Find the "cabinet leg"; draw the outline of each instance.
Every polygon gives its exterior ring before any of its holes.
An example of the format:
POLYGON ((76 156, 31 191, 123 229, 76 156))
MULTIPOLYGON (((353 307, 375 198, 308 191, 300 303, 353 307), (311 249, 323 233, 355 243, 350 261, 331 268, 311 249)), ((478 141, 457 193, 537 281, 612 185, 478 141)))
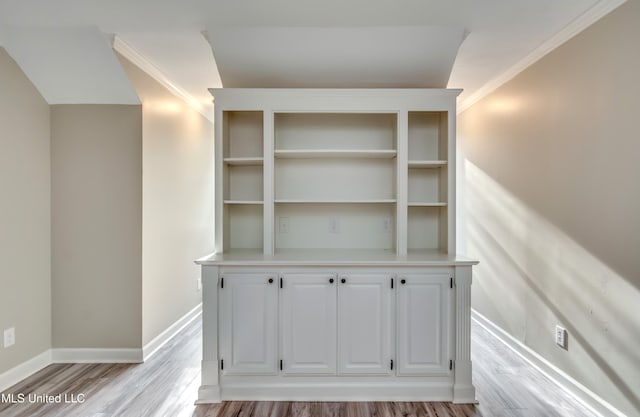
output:
POLYGON ((202 382, 198 392, 198 397, 196 404, 221 403, 219 380, 218 377, 218 361, 202 361, 201 365, 202 373, 202 382))

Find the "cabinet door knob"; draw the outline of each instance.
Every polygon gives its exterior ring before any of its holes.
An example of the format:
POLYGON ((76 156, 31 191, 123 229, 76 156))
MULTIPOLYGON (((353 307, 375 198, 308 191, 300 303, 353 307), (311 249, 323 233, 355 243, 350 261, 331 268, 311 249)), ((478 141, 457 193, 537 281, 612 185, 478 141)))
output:
POLYGON ((344 278, 342 278, 341 281, 341 283, 344 283, 342 284, 346 283, 346 279, 344 278))
POLYGON ((333 284, 334 282, 334 278, 330 278, 329 281, 330 284, 333 284))
POLYGON ((268 281, 269 284, 271 284, 275 281, 274 280, 273 278, 269 278, 268 281))
POLYGON ((401 284, 406 284, 406 279, 401 279, 401 284))

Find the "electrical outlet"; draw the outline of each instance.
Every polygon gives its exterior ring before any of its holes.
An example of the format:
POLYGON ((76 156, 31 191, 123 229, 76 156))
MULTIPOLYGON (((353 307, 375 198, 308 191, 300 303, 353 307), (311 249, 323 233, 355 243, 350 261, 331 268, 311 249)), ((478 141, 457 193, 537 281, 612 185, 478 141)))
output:
POLYGON ((391 231, 392 226, 391 223, 391 218, 389 217, 385 217, 384 216, 382 225, 383 227, 383 231, 386 233, 390 233, 391 231))
POLYGON ((289 218, 287 217, 279 217, 279 233, 288 233, 289 231, 289 218))
POLYGON ((196 280, 196 285, 197 291, 201 291, 202 289, 202 282, 201 277, 197 277, 196 280))
POLYGON ((335 234, 339 234, 340 233, 339 220, 338 218, 330 218, 329 221, 329 233, 335 234))
POLYGON ((13 327, 6 329, 4 331, 4 348, 7 348, 15 344, 15 329, 16 328, 13 327))
POLYGON ((567 348, 567 330, 562 327, 558 325, 556 325, 555 332, 555 343, 562 348, 566 350, 567 348))

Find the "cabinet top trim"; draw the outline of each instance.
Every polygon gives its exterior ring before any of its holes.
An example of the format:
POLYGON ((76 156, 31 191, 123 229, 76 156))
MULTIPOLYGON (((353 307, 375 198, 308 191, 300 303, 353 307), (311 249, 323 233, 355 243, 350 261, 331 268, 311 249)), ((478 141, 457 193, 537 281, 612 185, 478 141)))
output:
POLYGON ((457 97, 464 89, 430 88, 208 88, 209 92, 215 97, 218 94, 226 92, 235 94, 242 93, 273 94, 295 95, 296 94, 340 95, 367 94, 375 95, 382 94, 418 94, 443 95, 457 97))
POLYGON ((282 250, 272 256, 249 250, 238 250, 225 253, 215 253, 196 260, 198 265, 223 266, 359 266, 464 266, 476 265, 479 261, 456 255, 450 255, 435 251, 417 251, 404 255, 397 255, 393 252, 381 250, 282 250))
POLYGON ((298 112, 317 111, 334 113, 349 112, 396 112, 403 109, 425 111, 446 111, 455 112, 455 100, 462 90, 458 89, 300 89, 291 88, 287 89, 233 88, 229 89, 209 89, 217 105, 217 110, 259 110, 277 112, 286 112, 291 111, 298 112))

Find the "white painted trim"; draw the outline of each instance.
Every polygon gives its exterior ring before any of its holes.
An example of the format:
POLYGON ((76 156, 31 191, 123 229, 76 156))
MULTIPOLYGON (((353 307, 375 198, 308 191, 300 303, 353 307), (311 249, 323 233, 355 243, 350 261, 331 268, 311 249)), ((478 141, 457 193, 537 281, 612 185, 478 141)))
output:
POLYGON ((194 320, 199 317, 202 312, 202 302, 195 307, 180 318, 166 329, 145 345, 143 347, 143 361, 146 361, 161 348, 174 337, 183 329, 194 320))
MULTIPOLYGON (((225 401, 347 401, 351 402, 368 401, 419 401, 452 402, 453 396, 450 382, 432 383, 426 382, 398 382, 390 383, 386 381, 376 383, 358 382, 351 382, 335 383, 292 381, 279 383, 245 383, 223 384, 220 389, 220 400, 225 401)), ((198 403, 216 403, 216 398, 205 398, 206 391, 201 391, 198 403)), ((474 398, 471 402, 476 402, 474 398)))
POLYGON ((477 102, 488 95, 523 71, 546 55, 566 42, 625 2, 627 0, 600 0, 587 10, 554 35, 506 70, 497 76, 490 80, 468 97, 459 103, 457 109, 457 114, 460 114, 477 102))
POLYGON ((220 387, 217 385, 214 386, 210 385, 203 385, 199 387, 198 396, 195 405, 202 404, 222 403, 220 392, 220 387))
POLYGON ((597 415, 605 417, 627 417, 620 411, 547 360, 512 336, 477 311, 473 309, 471 311, 472 319, 479 325, 500 341, 535 368, 541 372, 549 379, 565 391, 584 406, 597 415))
POLYGON ((49 365, 56 363, 140 363, 147 360, 158 350, 186 326, 199 317, 202 311, 202 303, 200 303, 148 343, 141 349, 64 349, 49 349, 38 355, 0 374, 0 392, 1 392, 27 378, 49 365))
POLYGON ((52 363, 139 363, 143 362, 142 349, 133 348, 129 349, 115 348, 111 349, 91 348, 59 348, 52 351, 52 363))
POLYGON ((0 392, 4 391, 14 385, 39 371, 52 363, 52 352, 50 348, 40 354, 8 370, 0 375, 0 392))
POLYGON ((113 44, 113 49, 122 55, 159 83, 174 95, 185 102, 192 108, 213 123, 213 114, 209 114, 206 108, 197 99, 180 87, 176 85, 157 67, 132 46, 128 43, 116 35, 113 44))

